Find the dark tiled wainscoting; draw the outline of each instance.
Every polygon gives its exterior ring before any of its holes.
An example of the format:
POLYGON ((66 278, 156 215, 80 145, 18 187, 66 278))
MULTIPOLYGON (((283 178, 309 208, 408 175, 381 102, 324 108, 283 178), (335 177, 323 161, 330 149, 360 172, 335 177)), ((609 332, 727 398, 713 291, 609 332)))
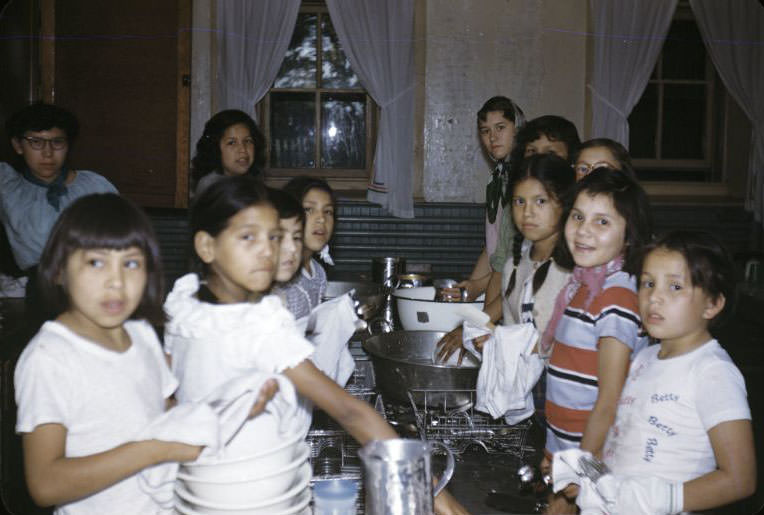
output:
MULTIPOLYGON (((341 201, 338 206, 335 232, 331 245, 335 266, 332 271, 339 273, 370 273, 372 257, 396 256, 405 258, 409 265, 430 265, 433 276, 461 278, 468 275, 483 247, 484 239, 484 210, 482 204, 450 203, 416 203, 414 219, 391 218, 378 206, 363 201, 341 201)), ((759 250, 761 242, 759 225, 754 223, 751 214, 736 206, 673 205, 655 204, 653 208, 657 232, 673 229, 703 229, 718 235, 735 254, 759 250)), ((190 247, 186 210, 150 210, 160 241, 168 284, 187 270, 190 247)))

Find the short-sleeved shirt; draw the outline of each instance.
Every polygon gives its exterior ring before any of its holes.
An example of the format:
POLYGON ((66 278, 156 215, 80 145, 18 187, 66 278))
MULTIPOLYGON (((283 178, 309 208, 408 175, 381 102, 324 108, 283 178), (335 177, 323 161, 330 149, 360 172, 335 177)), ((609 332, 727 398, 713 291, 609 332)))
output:
POLYGON ((214 304, 197 299, 200 283, 196 274, 189 274, 177 279, 164 307, 169 319, 165 329, 165 351, 172 356, 172 370, 180 383, 176 395, 179 402, 198 401, 227 381, 253 370, 269 373, 278 373, 295 366, 309 357, 314 351, 313 345, 305 339, 303 332, 297 325, 294 317, 283 305, 281 299, 274 295, 266 296, 256 303, 214 304))
POLYGON ((72 182, 66 185, 66 193, 61 197, 58 211, 47 201, 47 189, 29 181, 7 163, 0 162, 0 218, 5 228, 14 257, 19 268, 25 270, 37 264, 52 227, 63 209, 80 197, 95 193, 117 193, 116 188, 107 180, 99 174, 89 171, 77 171, 72 182))
POLYGON ((711 340, 688 353, 668 359, 658 359, 660 345, 655 345, 642 350, 633 361, 619 401, 615 422, 609 431, 603 451, 603 458, 615 473, 641 477, 654 476, 670 481, 687 482, 718 468, 707 431, 720 423, 735 420, 752 419, 747 402, 745 384, 742 375, 729 356, 716 340, 711 340))
MULTIPOLYGON (((120 353, 105 348, 76 334, 60 323, 51 321, 44 324, 22 353, 15 370, 15 392, 18 411, 16 429, 17 433, 30 433, 41 424, 60 424, 67 429, 65 457, 87 456, 106 451, 133 440, 154 419, 164 412, 166 400, 178 386, 168 367, 156 334, 148 323, 141 321, 126 321, 124 327, 131 339, 130 349, 120 353)), ((135 474, 89 497, 57 507, 56 514, 98 514, 109 513, 132 514, 159 513, 159 507, 141 489, 135 474)))
POLYGON ((300 271, 296 274, 294 278, 287 283, 277 288, 274 292, 283 297, 287 308, 298 320, 309 315, 313 309, 319 305, 325 295, 327 286, 327 279, 326 272, 316 259, 311 259, 310 263, 312 271, 308 271, 305 267, 301 267, 300 271))
POLYGON ((643 333, 638 308, 635 278, 622 271, 617 271, 607 277, 600 293, 592 299, 588 307, 584 307, 589 292, 585 284, 580 287, 566 309, 556 329, 554 345, 547 370, 547 382, 545 411, 548 423, 546 449, 551 453, 579 446, 587 422, 598 396, 598 343, 600 338, 613 337, 629 347, 633 355, 646 346, 649 341, 643 333))

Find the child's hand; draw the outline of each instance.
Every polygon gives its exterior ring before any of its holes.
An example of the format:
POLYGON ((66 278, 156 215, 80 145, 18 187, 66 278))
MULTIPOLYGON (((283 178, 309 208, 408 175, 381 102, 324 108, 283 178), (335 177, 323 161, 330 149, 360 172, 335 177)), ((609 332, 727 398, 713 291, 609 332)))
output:
POLYGON ((178 442, 158 441, 161 444, 164 456, 162 461, 187 462, 196 460, 200 454, 204 446, 191 445, 178 442))
POLYGON ((458 350, 460 352, 457 365, 461 365, 463 358, 467 351, 462 345, 463 331, 461 325, 446 334, 437 344, 438 350, 436 356, 437 362, 446 362, 450 358, 452 354, 458 350))
POLYGON ((263 412, 267 403, 274 397, 279 388, 277 381, 270 379, 264 383, 260 391, 258 396, 249 413, 249 418, 253 418, 263 412))
POLYGON ((437 515, 469 515, 469 513, 447 490, 443 489, 434 499, 434 510, 437 515))
POLYGON ((483 348, 483 344, 490 338, 490 335, 486 334, 487 335, 480 336, 472 340, 473 343, 476 349, 482 353, 483 348))
MULTIPOLYGON (((484 291, 485 285, 481 283, 484 281, 475 280, 471 280, 470 279, 457 283, 457 288, 464 288, 467 293, 466 301, 469 302, 473 301, 484 291)), ((456 288, 455 291, 460 292, 456 288)))
POLYGON ((567 499, 567 497, 561 492, 557 494, 551 493, 548 500, 548 505, 544 513, 547 515, 554 515, 558 514, 565 515, 573 515, 578 512, 578 508, 575 503, 567 499))

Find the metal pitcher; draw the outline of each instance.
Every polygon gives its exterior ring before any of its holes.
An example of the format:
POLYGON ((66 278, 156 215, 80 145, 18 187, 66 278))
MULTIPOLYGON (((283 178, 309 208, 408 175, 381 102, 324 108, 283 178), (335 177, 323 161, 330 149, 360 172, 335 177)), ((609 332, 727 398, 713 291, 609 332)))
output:
POLYGON ((358 453, 364 464, 365 478, 365 506, 367 515, 425 515, 433 513, 433 499, 446 485, 452 476, 454 468, 454 456, 444 444, 413 439, 391 439, 389 440, 375 440, 367 443, 358 453), (433 488, 431 465, 431 452, 435 446, 445 449, 447 456, 447 466, 437 485, 433 488))

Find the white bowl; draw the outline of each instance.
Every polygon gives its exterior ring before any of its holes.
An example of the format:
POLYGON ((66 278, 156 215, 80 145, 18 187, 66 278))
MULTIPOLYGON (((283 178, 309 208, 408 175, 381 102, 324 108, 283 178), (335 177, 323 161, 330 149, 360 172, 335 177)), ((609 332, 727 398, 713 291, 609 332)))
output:
POLYGON ((293 462, 302 451, 305 437, 301 434, 295 434, 269 450, 233 458, 227 458, 211 460, 199 460, 181 465, 181 470, 199 479, 222 480, 230 480, 234 481, 247 479, 253 476, 253 469, 262 470, 274 470, 282 468, 293 462))
POLYGON ((308 486, 311 478, 311 465, 306 462, 299 469, 298 478, 293 487, 280 496, 255 503, 245 504, 223 503, 210 502, 199 498, 186 491, 180 484, 176 483, 175 492, 177 497, 176 508, 183 513, 183 508, 188 513, 203 515, 233 515, 237 514, 244 515, 284 515, 296 513, 305 508, 311 497, 311 492, 308 486))
POLYGON ((289 490, 298 478, 299 468, 306 461, 310 451, 308 446, 305 442, 302 447, 302 451, 293 462, 277 470, 263 469, 255 462, 251 462, 253 466, 252 472, 249 478, 236 481, 224 479, 202 479, 179 471, 178 476, 189 493, 201 499, 215 503, 238 504, 250 504, 277 497, 289 490))
POLYGON ((258 453, 264 452, 275 447, 283 441, 285 436, 290 436, 280 431, 280 425, 281 421, 280 416, 276 413, 266 411, 256 416, 247 420, 233 437, 227 442, 223 452, 223 457, 235 457, 246 456, 258 453))
POLYGON ((435 301, 435 287, 417 287, 415 288, 403 288, 394 290, 393 296, 396 300, 397 313, 404 330, 439 331, 448 332, 461 325, 465 318, 463 312, 466 305, 472 306, 482 310, 483 302, 482 297, 472 302, 455 302, 435 301))

